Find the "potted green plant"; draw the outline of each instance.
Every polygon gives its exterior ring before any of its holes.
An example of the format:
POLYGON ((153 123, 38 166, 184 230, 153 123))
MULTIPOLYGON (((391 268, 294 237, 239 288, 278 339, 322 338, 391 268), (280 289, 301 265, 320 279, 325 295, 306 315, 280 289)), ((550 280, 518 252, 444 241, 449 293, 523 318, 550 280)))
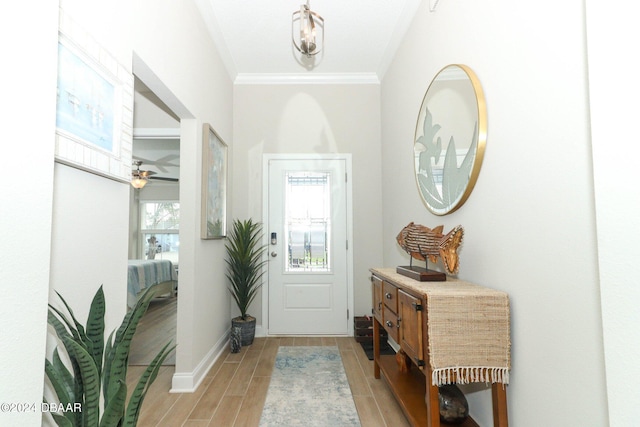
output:
POLYGON ((175 347, 167 343, 143 373, 133 391, 128 393, 126 381, 129 352, 132 339, 140 320, 146 311, 155 292, 153 287, 148 288, 142 295, 133 309, 127 313, 117 331, 112 332, 105 343, 104 334, 105 299, 102 285, 96 293, 91 304, 87 322, 84 326, 78 322, 67 302, 58 294, 69 315, 49 304, 48 322, 55 330, 57 336, 62 343, 71 365, 71 371, 63 362, 57 347, 54 351, 52 360, 45 359, 45 372, 59 402, 44 401, 49 407, 64 408, 61 414, 51 411, 54 420, 58 426, 71 427, 99 426, 111 427, 136 425, 143 401, 149 388, 156 378, 162 363, 175 347))
POLYGON ((252 344, 255 334, 256 319, 247 312, 258 291, 262 285, 263 267, 266 262, 263 258, 266 247, 262 242, 262 226, 259 222, 255 222, 251 219, 245 220, 235 219, 226 244, 227 258, 227 271, 226 275, 229 281, 229 290, 241 314, 232 319, 232 328, 237 327, 241 328, 241 346, 252 344))

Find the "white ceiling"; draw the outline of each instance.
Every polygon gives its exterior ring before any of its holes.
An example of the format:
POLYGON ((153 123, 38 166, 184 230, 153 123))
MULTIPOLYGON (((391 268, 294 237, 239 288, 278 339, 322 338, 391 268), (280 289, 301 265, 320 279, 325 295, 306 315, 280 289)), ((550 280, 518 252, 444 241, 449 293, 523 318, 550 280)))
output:
MULTIPOLYGON (((310 61, 294 49, 292 42, 292 15, 307 0, 195 0, 221 55, 228 73, 235 82, 318 82, 323 83, 352 82, 379 83, 422 0, 310 0, 310 8, 325 19, 325 45, 323 51, 310 61)), ((140 169, 155 171, 159 177, 177 178, 179 173, 179 138, 148 136, 134 139, 134 158, 144 161, 140 169)), ((168 127, 166 121, 180 121, 142 82, 136 79, 136 117, 146 119, 134 125, 141 128, 168 127)))
POLYGON ((310 0, 311 10, 321 15, 325 22, 325 50, 313 58, 311 63, 292 46, 292 15, 307 0, 195 0, 220 51, 224 62, 232 78, 237 82, 257 80, 313 80, 328 81, 339 80, 354 81, 359 80, 375 82, 380 81, 422 0, 310 0))

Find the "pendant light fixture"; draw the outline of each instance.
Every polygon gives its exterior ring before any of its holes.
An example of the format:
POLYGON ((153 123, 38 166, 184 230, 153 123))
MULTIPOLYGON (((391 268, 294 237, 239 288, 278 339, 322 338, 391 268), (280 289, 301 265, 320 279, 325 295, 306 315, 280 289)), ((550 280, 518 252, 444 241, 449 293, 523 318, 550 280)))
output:
POLYGON ((310 9, 309 0, 307 3, 300 6, 300 10, 293 13, 292 20, 292 42, 296 49, 303 54, 308 57, 316 55, 322 51, 324 47, 324 19, 318 14, 310 9))

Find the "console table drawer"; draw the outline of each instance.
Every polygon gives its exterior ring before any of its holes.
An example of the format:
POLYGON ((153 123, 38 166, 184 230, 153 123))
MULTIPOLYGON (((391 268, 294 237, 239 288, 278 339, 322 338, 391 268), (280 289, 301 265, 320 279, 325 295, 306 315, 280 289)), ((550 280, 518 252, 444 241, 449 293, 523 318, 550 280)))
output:
POLYGON ((386 306, 383 312, 383 320, 382 325, 383 323, 384 328, 395 342, 399 342, 398 317, 396 313, 392 311, 386 306))
POLYGON ((395 313, 397 313, 398 309, 397 300, 397 287, 387 281, 383 281, 383 299, 384 303, 389 309, 395 313))

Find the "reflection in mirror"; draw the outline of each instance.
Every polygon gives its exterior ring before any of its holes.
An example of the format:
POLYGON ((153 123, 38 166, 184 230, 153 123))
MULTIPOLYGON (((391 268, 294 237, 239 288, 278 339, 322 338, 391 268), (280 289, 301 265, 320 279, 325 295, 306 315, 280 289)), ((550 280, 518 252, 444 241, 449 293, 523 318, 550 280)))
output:
POLYGON ((422 198, 429 210, 436 215, 443 215, 453 212, 465 202, 472 190, 481 166, 486 139, 486 110, 482 89, 474 73, 465 65, 449 65, 440 71, 429 86, 420 110, 415 134, 414 155, 414 164, 417 183, 422 198))

